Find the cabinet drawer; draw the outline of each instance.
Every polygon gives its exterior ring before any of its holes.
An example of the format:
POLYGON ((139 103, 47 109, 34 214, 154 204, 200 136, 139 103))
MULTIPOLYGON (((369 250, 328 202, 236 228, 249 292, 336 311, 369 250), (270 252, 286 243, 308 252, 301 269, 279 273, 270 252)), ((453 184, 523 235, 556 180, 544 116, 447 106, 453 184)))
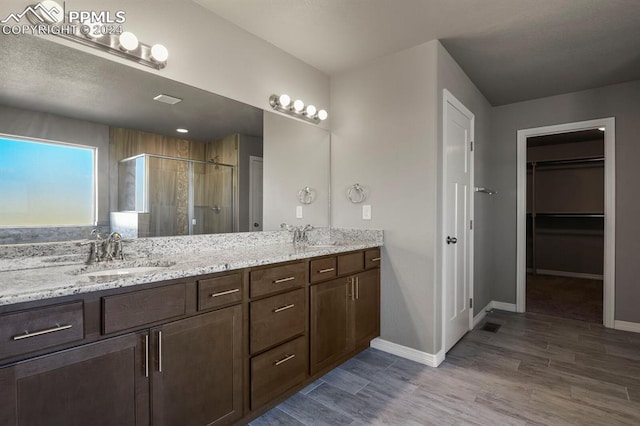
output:
POLYGON ((365 251, 365 268, 368 269, 376 267, 379 267, 381 263, 381 257, 380 250, 381 249, 377 248, 376 249, 372 249, 368 250, 365 251))
POLYGON ((338 275, 344 275, 353 273, 358 272, 364 269, 364 259, 363 252, 359 252, 355 253, 351 253, 342 255, 339 255, 337 260, 338 266, 338 275))
POLYGON ((297 263, 293 264, 284 265, 253 271, 250 274, 250 291, 251 297, 257 297, 288 289, 299 287, 305 283, 306 267, 305 263, 297 263))
POLYGON ((198 280, 198 310, 204 310, 242 302, 242 281, 241 274, 235 274, 226 276, 202 280, 198 280))
POLYGON ((313 260, 310 263, 310 282, 312 283, 317 282, 336 277, 337 273, 337 263, 335 257, 313 260))
POLYGON ((303 289, 293 291, 250 303, 250 345, 251 353, 255 353, 281 342, 305 331, 305 295, 303 289))
POLYGON ((107 334, 183 315, 186 313, 186 287, 184 283, 104 297, 102 299, 103 333, 107 334))
POLYGON ((0 316, 0 359, 80 340, 84 339, 84 322, 83 303, 79 301, 69 303, 24 311, 0 316))
POLYGON ((251 408, 255 409, 272 400, 296 385, 305 380, 307 359, 306 346, 306 337, 300 337, 290 342, 282 345, 251 359, 251 408))

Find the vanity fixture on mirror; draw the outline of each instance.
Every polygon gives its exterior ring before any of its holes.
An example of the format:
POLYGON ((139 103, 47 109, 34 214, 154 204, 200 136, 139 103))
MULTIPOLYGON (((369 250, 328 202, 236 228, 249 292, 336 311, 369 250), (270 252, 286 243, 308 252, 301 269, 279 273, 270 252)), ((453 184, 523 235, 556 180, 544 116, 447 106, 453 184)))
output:
POLYGON ((327 111, 323 109, 318 110, 314 105, 305 105, 303 101, 298 99, 292 102, 291 97, 285 94, 279 95, 274 94, 270 97, 269 102, 273 109, 310 122, 317 124, 327 119, 328 115, 327 111))
POLYGON ((347 197, 351 202, 355 204, 363 202, 366 198, 366 193, 364 188, 360 184, 356 183, 348 188, 346 193, 347 197))
POLYGON ((302 204, 311 204, 314 200, 316 195, 316 191, 308 186, 306 186, 306 187, 300 190, 298 195, 299 201, 302 204))
POLYGON ((116 55, 159 70, 166 67, 169 53, 166 47, 160 44, 148 45, 140 42, 135 34, 123 30, 122 25, 125 21, 125 11, 118 11, 111 15, 103 11, 99 13, 95 12, 72 10, 67 11, 63 2, 62 6, 54 1, 46 0, 28 8, 33 13, 28 13, 27 17, 32 24, 47 26, 47 34, 53 35, 116 55))

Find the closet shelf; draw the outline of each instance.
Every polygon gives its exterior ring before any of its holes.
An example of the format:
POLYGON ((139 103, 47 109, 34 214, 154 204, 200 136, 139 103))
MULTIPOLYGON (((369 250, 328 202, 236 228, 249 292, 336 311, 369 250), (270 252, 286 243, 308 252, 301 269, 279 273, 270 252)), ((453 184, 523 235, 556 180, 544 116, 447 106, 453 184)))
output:
POLYGON ((596 157, 587 157, 567 159, 557 160, 528 161, 527 165, 531 166, 535 165, 536 167, 541 166, 551 165, 574 164, 587 163, 604 162, 605 158, 601 156, 596 157))
POLYGON ((538 212, 534 214, 529 212, 526 214, 529 216, 553 217, 564 218, 604 218, 604 213, 579 213, 575 212, 569 213, 540 213, 538 212))

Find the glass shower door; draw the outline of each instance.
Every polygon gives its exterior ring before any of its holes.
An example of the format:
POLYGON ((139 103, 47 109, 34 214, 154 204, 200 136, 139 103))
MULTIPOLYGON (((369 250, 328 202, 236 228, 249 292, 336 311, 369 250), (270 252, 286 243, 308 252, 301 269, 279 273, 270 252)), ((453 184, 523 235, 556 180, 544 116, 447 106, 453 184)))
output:
POLYGON ((192 234, 233 233, 235 228, 234 211, 234 178, 233 167, 229 166, 200 163, 193 163, 193 207, 192 234))

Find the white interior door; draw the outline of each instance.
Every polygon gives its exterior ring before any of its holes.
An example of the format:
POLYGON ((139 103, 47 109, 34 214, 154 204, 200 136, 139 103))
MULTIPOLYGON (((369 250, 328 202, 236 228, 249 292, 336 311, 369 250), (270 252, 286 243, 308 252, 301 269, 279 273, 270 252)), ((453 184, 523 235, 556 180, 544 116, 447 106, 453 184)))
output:
POLYGON ((250 185, 249 208, 250 212, 249 217, 249 231, 263 231, 263 158, 260 157, 250 156, 250 185))
POLYGON ((473 184, 473 163, 472 144, 474 115, 446 90, 444 94, 443 153, 444 158, 443 169, 443 280, 444 340, 446 353, 470 328, 472 311, 470 305, 471 301, 472 247, 471 232, 473 184))

